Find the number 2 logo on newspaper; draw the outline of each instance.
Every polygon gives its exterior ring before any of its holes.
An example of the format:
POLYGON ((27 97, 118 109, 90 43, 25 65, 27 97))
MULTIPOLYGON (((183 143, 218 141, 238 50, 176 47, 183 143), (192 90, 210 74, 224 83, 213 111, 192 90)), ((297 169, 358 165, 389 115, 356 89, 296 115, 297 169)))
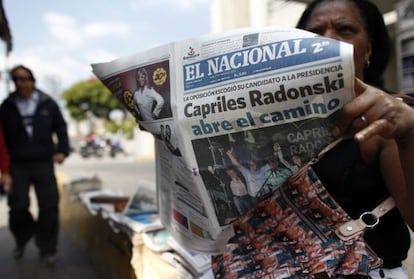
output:
POLYGON ((317 42, 313 44, 312 45, 313 49, 314 47, 313 52, 315 54, 321 52, 325 49, 323 48, 330 45, 330 42, 326 41, 321 41, 323 42, 317 42))

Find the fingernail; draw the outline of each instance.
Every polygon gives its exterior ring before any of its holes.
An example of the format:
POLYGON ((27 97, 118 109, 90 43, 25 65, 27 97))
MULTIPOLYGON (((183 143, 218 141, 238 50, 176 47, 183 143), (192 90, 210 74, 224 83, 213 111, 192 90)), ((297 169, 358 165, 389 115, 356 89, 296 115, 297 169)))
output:
POLYGON ((359 143, 360 142, 364 140, 364 135, 362 133, 358 133, 354 135, 355 141, 356 139, 359 143))

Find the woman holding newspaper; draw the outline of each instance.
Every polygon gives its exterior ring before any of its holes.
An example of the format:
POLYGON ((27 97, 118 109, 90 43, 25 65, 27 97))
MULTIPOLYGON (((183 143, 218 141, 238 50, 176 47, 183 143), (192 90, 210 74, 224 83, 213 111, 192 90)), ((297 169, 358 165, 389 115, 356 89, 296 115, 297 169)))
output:
POLYGON ((356 77, 355 90, 357 97, 343 108, 343 115, 334 132, 339 136, 348 133, 354 134, 353 139, 344 141, 339 147, 327 154, 315 167, 316 172, 330 192, 335 198, 352 217, 358 217, 366 207, 375 206, 389 195, 393 196, 398 208, 383 217, 380 226, 366 232, 365 239, 379 256, 383 259, 383 268, 371 271, 370 275, 375 278, 385 274, 385 278, 408 278, 402 263, 410 246, 410 236, 405 221, 411 229, 414 229, 414 204, 412 200, 414 192, 414 110, 404 103, 401 99, 387 93, 376 86, 387 65, 390 54, 390 44, 388 34, 382 16, 376 7, 367 0, 316 0, 309 5, 298 22, 297 27, 322 35, 350 43, 354 45, 354 60, 356 77))
MULTIPOLYGON (((353 136, 343 140, 331 151, 325 154, 313 167, 316 173, 329 192, 352 218, 358 218, 362 212, 372 209, 390 195, 394 198, 397 207, 382 217, 379 225, 364 234, 364 238, 383 261, 382 267, 370 271, 371 278, 409 278, 402 263, 406 258, 410 243, 410 235, 406 224, 414 230, 414 204, 412 200, 414 193, 414 110, 399 98, 387 93, 378 87, 381 76, 387 65, 390 54, 390 46, 389 37, 382 16, 377 7, 367 0, 316 0, 309 5, 300 18, 297 27, 328 37, 354 44, 355 82, 356 98, 344 106, 340 120, 333 132, 338 137, 349 134, 353 136)), ((345 278, 368 278, 363 276, 352 275, 345 278)))

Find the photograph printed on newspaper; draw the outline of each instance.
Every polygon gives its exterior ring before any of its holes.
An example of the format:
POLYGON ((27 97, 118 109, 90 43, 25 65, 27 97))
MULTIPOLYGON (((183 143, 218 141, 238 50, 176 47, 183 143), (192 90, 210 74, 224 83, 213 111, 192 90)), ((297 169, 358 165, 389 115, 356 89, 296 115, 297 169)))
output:
POLYGON ((221 244, 231 233, 231 223, 278 187, 333 140, 331 132, 341 107, 354 97, 353 88, 354 81, 353 50, 351 45, 293 28, 268 27, 243 29, 217 34, 212 34, 173 43, 109 62, 92 65, 93 71, 137 120, 141 127, 155 136, 158 207, 163 223, 181 243, 194 250, 205 252, 217 252, 221 244))

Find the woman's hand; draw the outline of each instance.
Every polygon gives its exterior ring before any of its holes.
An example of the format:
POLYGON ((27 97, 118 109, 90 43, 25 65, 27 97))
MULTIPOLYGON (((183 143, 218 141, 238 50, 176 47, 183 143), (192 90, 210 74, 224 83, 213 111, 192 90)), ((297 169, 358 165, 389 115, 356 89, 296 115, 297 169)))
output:
POLYGON ((382 175, 392 196, 396 202, 399 209, 404 219, 413 231, 414 229, 414 204, 411 199, 414 195, 414 174, 413 170, 414 162, 414 109, 392 94, 388 94, 377 88, 368 85, 356 79, 355 82, 355 89, 356 97, 343 107, 342 114, 336 128, 336 133, 338 136, 345 133, 351 133, 358 142, 365 143, 363 150, 367 157, 372 149, 378 150, 377 156, 382 175), (372 138, 372 142, 367 142, 372 138))
POLYGON ((414 134, 414 110, 400 99, 392 96, 392 94, 388 94, 379 89, 366 84, 355 78, 355 92, 357 97, 343 107, 343 113, 334 133, 338 135, 348 132, 352 133, 357 141, 362 142, 367 140, 377 135, 381 136, 388 139, 394 138, 398 141, 404 141, 409 134, 414 134))

